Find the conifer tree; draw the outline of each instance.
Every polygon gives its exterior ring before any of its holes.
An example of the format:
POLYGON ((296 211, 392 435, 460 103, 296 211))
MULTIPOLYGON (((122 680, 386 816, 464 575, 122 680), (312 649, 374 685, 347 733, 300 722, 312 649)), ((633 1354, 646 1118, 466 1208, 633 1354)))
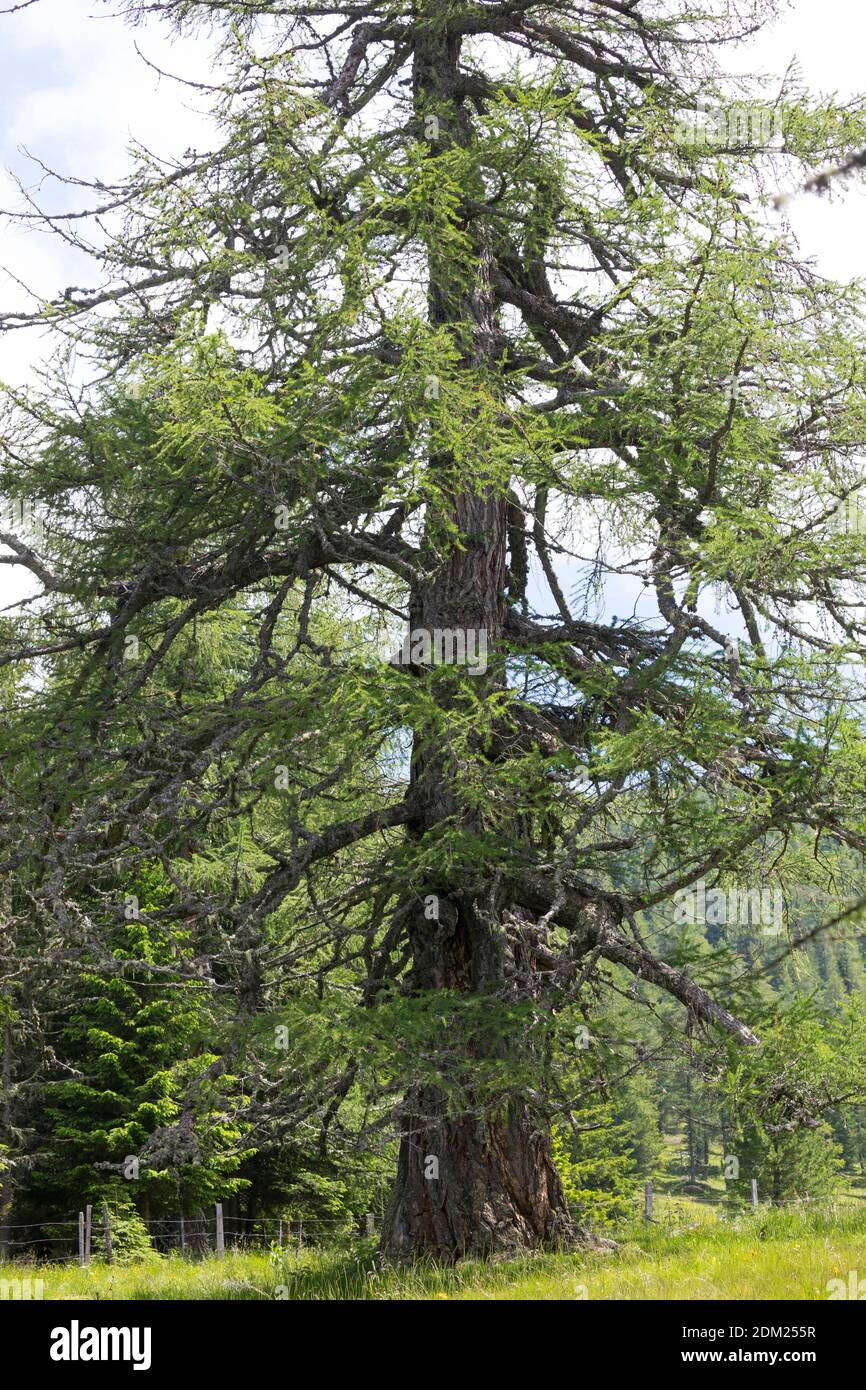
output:
POLYGON ((46 322, 92 371, 84 386, 62 353, 43 389, 7 393, 0 491, 33 501, 45 534, 0 533, 41 592, 6 637, 1 660, 23 674, 29 693, 3 750, 15 772, 0 823, 2 869, 20 896, 11 927, 36 924, 49 955, 74 967, 85 944, 106 956, 125 880, 157 865, 175 890, 170 913, 194 943, 175 977, 231 991, 236 1010, 210 1074, 232 1073, 257 1025, 278 1004, 289 1030, 283 1117, 335 1133, 346 1098, 365 1095, 371 1134, 399 1133, 400 1157, 383 1243, 389 1256, 482 1254, 567 1240, 574 1230, 551 1150, 551 1126, 564 1105, 557 1030, 621 972, 642 996, 671 995, 688 1031, 719 1030, 750 1050, 758 1040, 745 1019, 644 937, 638 917, 702 880, 748 874, 795 830, 865 848, 860 683, 863 534, 836 521, 858 484, 865 421, 862 295, 819 278, 769 211, 781 182, 863 146, 864 111, 723 77, 714 50, 774 14, 772 0, 399 0, 151 0, 128 0, 131 22, 155 15, 222 43, 211 97, 220 135, 213 148, 163 160, 140 148, 128 178, 93 184, 77 211, 30 206, 23 217, 52 227, 95 259, 94 282, 0 319, 7 332, 46 322), (176 654, 208 627, 233 636, 217 688, 176 654))

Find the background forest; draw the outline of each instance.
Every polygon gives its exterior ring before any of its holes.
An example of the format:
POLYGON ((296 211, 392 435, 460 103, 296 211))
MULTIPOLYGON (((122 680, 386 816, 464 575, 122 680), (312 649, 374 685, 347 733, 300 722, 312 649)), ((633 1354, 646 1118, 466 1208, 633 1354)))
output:
MULTIPOLYGON (((347 1044, 346 1034, 315 986, 299 1015, 295 1003, 284 1014, 277 1003, 252 1027, 238 1022, 240 1008, 231 980, 218 992, 211 978, 180 991, 165 974, 172 961, 142 919, 120 924, 113 945, 117 971, 49 972, 37 957, 5 1005, 3 1207, 6 1250, 61 1257, 77 1249, 71 1221, 86 1204, 110 1204, 116 1258, 140 1259, 149 1248, 176 1248, 179 1216, 187 1218, 191 1249, 199 1219, 202 1250, 212 1247, 213 1202, 223 1202, 230 1241, 267 1248, 281 1219, 313 1244, 366 1235, 368 1212, 380 1222, 396 1164, 396 1142, 369 1136, 363 1101, 350 1096, 329 1128, 295 1122, 300 1073, 288 1058, 289 1039, 312 1071, 347 1044), (233 1041, 239 1074, 209 1080, 214 1039, 233 1041), (152 962, 154 968, 123 969, 124 961, 152 962)), ((760 924, 675 924, 658 912, 643 928, 667 959, 740 991, 746 1015, 765 1039, 761 1057, 744 1057, 734 1046, 713 1046, 699 1032, 683 1039, 678 1005, 660 1001, 615 969, 592 1005, 562 1025, 569 1099, 557 1123, 555 1156, 576 1221, 608 1234, 641 1211, 646 1180, 660 1192, 744 1209, 755 1177, 762 1201, 781 1203, 866 1193, 866 1104, 862 1103, 866 981, 863 936, 844 925, 821 933, 827 894, 816 891, 789 898, 785 907, 804 944, 791 951, 788 930, 769 938, 760 924)), ((839 848, 823 866, 828 893, 841 878, 858 884, 863 866, 839 848)), ((140 905, 143 919, 159 904, 157 887, 140 905)), ((276 936, 274 950, 290 950, 290 939, 276 936)))

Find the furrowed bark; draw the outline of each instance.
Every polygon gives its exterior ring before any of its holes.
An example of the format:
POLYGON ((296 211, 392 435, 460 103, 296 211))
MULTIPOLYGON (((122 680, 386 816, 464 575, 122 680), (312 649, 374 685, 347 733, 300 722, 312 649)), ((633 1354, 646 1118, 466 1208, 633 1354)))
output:
MULTIPOLYGON (((573 1235, 561 1183, 552 1160, 549 1125, 524 1096, 513 1096, 505 1114, 487 1114, 482 1103, 453 1115, 443 1090, 418 1084, 406 1099, 397 1180, 384 1228, 382 1250, 387 1258, 406 1260, 424 1254, 448 1261, 469 1255, 489 1255, 561 1242, 573 1235)), ((494 650, 505 629, 509 500, 506 493, 489 488, 453 495, 449 519, 462 539, 432 578, 415 586, 411 606, 412 627, 423 630, 485 633, 489 648, 494 650)), ((444 885, 444 911, 437 922, 418 914, 409 931, 413 952, 412 984, 416 991, 447 989, 470 995, 502 996, 506 992, 507 954, 500 925, 511 904, 499 894, 485 901, 444 885)), ((491 281, 492 266, 483 227, 475 230, 478 270, 474 290, 432 273, 429 291, 430 322, 450 327, 464 346, 466 368, 482 366, 490 360, 497 337, 497 305, 491 281)), ((414 79, 417 115, 432 109, 443 124, 442 138, 459 144, 472 138, 458 95, 459 40, 431 25, 416 48, 414 79)), ((459 806, 454 773, 441 749, 416 735, 413 755, 414 833, 419 837, 456 815, 468 830, 478 828, 459 806)), ((431 469, 447 469, 448 458, 430 459, 431 469)))

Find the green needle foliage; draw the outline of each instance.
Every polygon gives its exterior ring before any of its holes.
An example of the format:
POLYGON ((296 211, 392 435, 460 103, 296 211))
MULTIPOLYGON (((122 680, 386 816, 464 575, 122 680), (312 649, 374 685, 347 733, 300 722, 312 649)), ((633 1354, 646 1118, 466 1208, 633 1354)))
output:
MULTIPOLYGON (((774 16, 774 0, 490 0, 391 0, 377 7, 301 0, 128 0, 130 22, 156 16, 214 46, 213 147, 166 161, 138 146, 119 181, 75 184, 75 211, 28 204, 23 220, 56 230, 92 258, 94 285, 0 318, 5 331, 50 326, 58 352, 33 389, 4 391, 0 493, 27 500, 35 526, 0 536, 39 593, 2 624, 4 969, 11 1104, 1 1140, 24 1156, 39 1146, 33 1086, 54 1088, 57 1139, 70 1142, 69 1184, 130 1142, 156 1163, 153 1180, 202 1201, 240 1194, 255 1150, 273 1194, 361 1171, 360 1187, 398 1163, 382 1244, 391 1257, 480 1255, 572 1239, 576 1232, 550 1138, 575 1108, 604 1116, 621 1074, 606 1055, 576 1074, 566 1038, 589 1017, 614 1018, 636 1074, 677 1055, 720 1086, 726 1038, 760 1060, 756 1087, 785 1062, 755 1031, 772 992, 789 989, 785 952, 799 925, 745 913, 723 954, 709 919, 678 938, 678 894, 708 890, 807 899, 817 936, 840 911, 858 929, 863 882, 845 858, 866 849, 862 700, 864 531, 855 520, 866 420, 863 290, 829 282, 803 261, 774 199, 824 161, 841 162, 866 142, 865 106, 811 98, 791 72, 774 85, 724 76, 716 50, 774 16), (117 935, 129 883, 155 883, 136 930, 117 935), (62 1035, 77 1075, 64 1075, 53 1009, 68 989, 79 1002, 62 1035), (192 1175, 187 1139, 199 1133, 205 1159, 192 1175)), ((862 1073, 832 1086, 833 1105, 863 1096, 862 1073)), ((863 982, 859 945, 846 978, 833 998, 863 982)))

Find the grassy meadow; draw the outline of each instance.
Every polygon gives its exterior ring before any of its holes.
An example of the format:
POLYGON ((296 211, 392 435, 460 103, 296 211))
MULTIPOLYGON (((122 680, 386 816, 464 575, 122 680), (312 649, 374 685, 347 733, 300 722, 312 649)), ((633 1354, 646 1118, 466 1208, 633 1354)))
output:
POLYGON ((42 1279, 44 1299, 54 1300, 540 1300, 825 1300, 830 1279, 848 1281, 851 1270, 866 1279, 866 1203, 852 1200, 782 1209, 765 1208, 734 1218, 700 1201, 662 1196, 656 1200, 657 1222, 636 1224, 617 1233, 617 1248, 544 1255, 488 1264, 467 1261, 452 1269, 430 1266, 407 1271, 378 1269, 372 1242, 350 1249, 311 1249, 266 1253, 229 1251, 224 1260, 211 1258, 195 1262, 169 1256, 129 1267, 8 1265, 0 1269, 0 1280, 42 1279))

